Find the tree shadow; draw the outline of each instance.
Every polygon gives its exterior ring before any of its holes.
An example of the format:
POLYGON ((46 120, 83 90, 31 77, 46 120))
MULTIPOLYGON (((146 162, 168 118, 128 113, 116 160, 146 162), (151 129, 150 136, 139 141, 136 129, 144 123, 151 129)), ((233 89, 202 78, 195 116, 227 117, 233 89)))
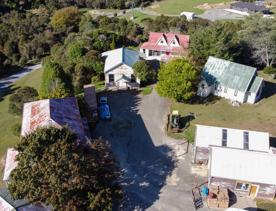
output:
POLYGON ((190 114, 183 116, 180 117, 179 123, 180 127, 179 129, 181 130, 186 128, 190 126, 190 122, 195 119, 195 114, 191 113, 190 114))
POLYGON ((0 85, 0 102, 4 100, 4 97, 13 93, 18 89, 21 87, 14 87, 10 86, 3 88, 2 89, 0 85))
POLYGON ((261 96, 261 100, 263 98, 268 98, 276 94, 276 83, 271 82, 269 81, 265 81, 265 85, 262 92, 261 96))
POLYGON ((212 94, 207 97, 194 96, 188 103, 191 104, 195 104, 210 105, 215 103, 222 98, 219 98, 221 97, 215 96, 212 94))
MULTIPOLYGON (((159 195, 162 187, 166 184, 166 179, 172 172, 175 167, 175 163, 174 156, 170 147, 166 145, 156 145, 157 140, 153 140, 148 130, 140 113, 139 106, 141 102, 138 92, 122 91, 112 93, 108 92, 100 94, 107 96, 112 113, 112 121, 100 121, 93 133, 93 137, 97 138, 101 137, 109 142, 116 159, 119 161, 123 174, 120 182, 123 188, 125 195, 120 209, 125 210, 144 210, 152 206, 155 201, 159 199, 159 195)), ((157 125, 154 129, 158 130, 157 125)))

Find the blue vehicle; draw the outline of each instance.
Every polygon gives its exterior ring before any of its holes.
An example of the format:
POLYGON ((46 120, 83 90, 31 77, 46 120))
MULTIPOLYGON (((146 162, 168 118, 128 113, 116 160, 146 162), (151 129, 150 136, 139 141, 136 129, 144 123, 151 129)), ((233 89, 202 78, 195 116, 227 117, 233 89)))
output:
POLYGON ((111 114, 109 106, 107 102, 107 97, 103 96, 104 97, 100 97, 99 103, 99 107, 100 119, 105 120, 110 120, 111 118, 111 114))

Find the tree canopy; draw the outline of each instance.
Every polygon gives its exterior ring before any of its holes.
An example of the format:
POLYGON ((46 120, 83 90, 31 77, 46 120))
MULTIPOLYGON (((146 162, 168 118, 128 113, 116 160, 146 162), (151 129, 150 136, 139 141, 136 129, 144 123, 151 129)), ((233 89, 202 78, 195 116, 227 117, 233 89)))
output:
POLYGON ((152 82, 154 80, 155 76, 155 72, 148 62, 143 60, 137 62, 133 65, 134 73, 135 77, 139 78, 141 81, 141 82, 145 83, 152 82))
POLYGON ((106 143, 102 140, 92 140, 91 145, 85 146, 77 144, 75 135, 67 128, 58 129, 52 127, 48 128, 41 128, 30 134, 22 138, 16 148, 20 152, 17 157, 18 165, 11 173, 10 180, 8 187, 12 195, 16 199, 28 199, 31 203, 40 202, 52 206, 54 210, 112 210, 114 207, 114 202, 120 199, 121 195, 121 189, 117 182, 120 172, 114 159, 106 143))
POLYGON ((77 27, 80 20, 80 14, 78 8, 74 7, 68 7, 55 11, 51 19, 50 25, 53 27, 55 31, 64 32, 66 32, 70 26, 70 28, 72 28, 77 27))
POLYGON ((166 64, 163 64, 160 69, 158 75, 158 80, 156 88, 157 92, 162 96, 176 99, 178 101, 187 101, 191 99, 195 95, 196 91, 196 86, 199 79, 199 75, 200 73, 191 62, 185 59, 176 59, 172 60, 166 64))
POLYGON ((205 27, 201 27, 195 31, 191 34, 190 53, 193 59, 197 64, 202 65, 206 62, 209 56, 213 56, 224 59, 233 61, 237 61, 241 57, 243 49, 243 46, 239 37, 238 31, 242 28, 239 22, 237 23, 230 21, 223 22, 217 21, 205 27))
POLYGON ((43 72, 41 85, 40 90, 40 97, 43 98, 60 98, 68 96, 71 94, 70 85, 66 76, 61 66, 57 63, 51 60, 51 58, 48 58, 44 60, 43 65, 43 72))

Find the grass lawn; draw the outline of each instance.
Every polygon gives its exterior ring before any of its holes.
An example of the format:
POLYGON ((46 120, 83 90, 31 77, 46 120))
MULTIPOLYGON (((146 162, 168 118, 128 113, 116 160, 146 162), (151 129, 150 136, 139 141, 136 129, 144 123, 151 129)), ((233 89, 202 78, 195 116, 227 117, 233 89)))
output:
POLYGON ((209 125, 252 130, 269 132, 271 135, 276 136, 276 93, 276 80, 270 79, 267 75, 260 73, 260 75, 264 77, 266 81, 266 85, 263 90, 264 97, 257 103, 253 105, 248 104, 244 104, 239 107, 234 107, 230 104, 228 100, 224 99, 220 99, 216 101, 212 102, 208 104, 188 104, 172 102, 172 110, 179 110, 182 116, 185 116, 189 114, 189 112, 194 112, 196 116, 195 120, 192 121, 189 129, 183 132, 172 136, 180 139, 185 137, 186 133, 194 130, 195 124, 204 124, 209 125))
POLYGON ((152 93, 152 88, 153 90, 152 86, 145 86, 147 87, 143 87, 141 88, 143 96, 144 95, 148 95, 152 93))
POLYGON ((271 211, 276 211, 276 201, 273 201, 265 200, 258 199, 256 200, 257 206, 260 210, 271 211))
POLYGON ((136 10, 132 11, 134 12, 128 12, 124 15, 119 17, 124 18, 125 18, 129 20, 130 20, 130 19, 133 15, 134 19, 133 20, 134 22, 143 26, 143 20, 150 18, 153 19, 157 16, 153 16, 142 13, 136 10))
MULTIPOLYGON (((2 179, 4 162, 4 158, 7 148, 12 147, 18 142, 19 138, 13 135, 12 131, 11 129, 13 125, 17 123, 21 123, 21 117, 16 116, 8 113, 9 95, 6 95, 0 102, 0 156, 1 160, 0 167, 0 186, 2 186, 2 179)), ((20 87, 26 86, 30 86, 39 89, 42 73, 42 69, 33 72, 27 75, 21 79, 16 82, 11 88, 13 90, 20 87)))
POLYGON ((203 12, 203 11, 195 7, 205 3, 212 4, 219 3, 230 2, 230 0, 164 0, 156 2, 146 9, 150 9, 160 13, 167 14, 172 14, 179 15, 182 11, 194 12, 198 14, 203 12))

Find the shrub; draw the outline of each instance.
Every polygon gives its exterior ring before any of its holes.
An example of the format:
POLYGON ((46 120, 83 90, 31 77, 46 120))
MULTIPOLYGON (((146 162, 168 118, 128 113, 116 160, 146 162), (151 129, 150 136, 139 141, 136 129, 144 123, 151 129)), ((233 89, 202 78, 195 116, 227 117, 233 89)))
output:
POLYGON ((11 129, 13 134, 14 135, 18 137, 20 137, 21 131, 21 124, 17 123, 13 125, 11 129))
POLYGON ((9 103, 9 110, 8 108, 9 113, 15 114, 17 115, 21 115, 22 113, 24 103, 34 101, 38 98, 38 94, 37 90, 31 87, 21 87, 23 88, 19 88, 15 93, 10 96, 9 103))
POLYGON ((267 66, 269 67, 265 67, 263 70, 264 73, 267 74, 276 74, 276 68, 275 68, 271 66, 267 66))

